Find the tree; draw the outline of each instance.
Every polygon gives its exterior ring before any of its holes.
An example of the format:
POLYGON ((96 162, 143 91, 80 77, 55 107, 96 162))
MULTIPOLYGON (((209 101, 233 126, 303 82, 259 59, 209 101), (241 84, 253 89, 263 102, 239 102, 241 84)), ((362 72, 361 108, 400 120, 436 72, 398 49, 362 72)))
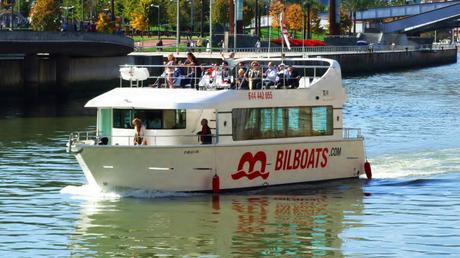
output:
POLYGON ((228 12, 222 10, 228 10, 230 6, 228 0, 214 0, 213 4, 212 13, 213 23, 227 24, 228 22, 228 12))
POLYGON ((280 14, 284 11, 284 4, 279 0, 273 0, 270 5, 270 7, 269 14, 272 20, 272 27, 274 28, 278 28, 280 27, 280 23, 279 18, 280 14))
POLYGON ((110 18, 106 13, 100 12, 102 13, 99 13, 97 22, 96 23, 96 30, 100 32, 111 33, 113 32, 113 26, 111 26, 110 18))
POLYGON ((285 14, 286 25, 288 29, 298 31, 296 30, 301 30, 303 26, 301 22, 299 22, 299 17, 303 17, 303 13, 302 8, 299 4, 289 4, 286 9, 285 14))
POLYGON ((130 23, 134 30, 142 32, 148 30, 148 18, 143 15, 144 14, 136 13, 138 14, 134 14, 134 17, 130 23))
POLYGON ((32 8, 30 13, 31 21, 31 26, 33 30, 40 31, 56 31, 60 29, 61 21, 61 12, 59 2, 58 0, 36 0, 32 8))
POLYGON ((352 23, 351 19, 348 15, 346 9, 343 7, 341 7, 340 10, 340 33, 343 34, 347 34, 350 30, 351 32, 352 23))
POLYGON ((386 5, 384 1, 382 0, 342 0, 342 4, 346 11, 348 11, 353 19, 353 33, 356 33, 356 12, 358 11, 367 9, 373 7, 377 7, 384 6, 386 5))

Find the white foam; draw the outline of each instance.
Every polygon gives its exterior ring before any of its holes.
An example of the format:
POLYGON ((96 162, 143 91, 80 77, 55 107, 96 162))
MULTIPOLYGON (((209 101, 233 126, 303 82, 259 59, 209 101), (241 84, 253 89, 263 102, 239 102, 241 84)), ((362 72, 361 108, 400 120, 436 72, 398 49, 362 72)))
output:
POLYGON ((60 190, 61 195, 62 194, 67 194, 73 196, 71 197, 89 199, 93 198, 98 199, 116 199, 121 197, 122 196, 117 193, 113 192, 105 192, 101 191, 99 187, 93 185, 85 184, 87 185, 75 186, 71 185, 67 186, 60 190))
POLYGON ((87 184, 88 185, 76 186, 69 185, 60 190, 60 194, 68 194, 75 198, 92 199, 116 199, 126 197, 130 197, 150 199, 156 198, 175 197, 183 197, 192 196, 192 193, 170 192, 157 191, 141 190, 129 190, 117 192, 107 192, 101 191, 99 187, 87 184))
POLYGON ((444 149, 446 150, 427 151, 412 153, 406 153, 380 156, 369 160, 372 166, 373 178, 394 178, 414 176, 424 176, 454 172, 460 172, 460 149, 444 149))

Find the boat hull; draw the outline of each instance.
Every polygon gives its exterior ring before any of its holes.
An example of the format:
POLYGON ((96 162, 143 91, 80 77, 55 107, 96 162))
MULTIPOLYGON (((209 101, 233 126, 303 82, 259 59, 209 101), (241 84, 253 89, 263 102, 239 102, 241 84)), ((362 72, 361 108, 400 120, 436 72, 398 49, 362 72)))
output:
POLYGON ((280 144, 243 145, 223 146, 219 145, 179 146, 164 147, 154 146, 101 146, 91 145, 83 146, 80 152, 75 155, 84 172, 89 184, 95 184, 105 191, 125 189, 141 189, 157 191, 211 191, 213 177, 218 174, 219 180, 219 189, 228 190, 328 180, 355 177, 363 174, 365 162, 363 140, 359 139, 337 141, 292 143, 280 144))

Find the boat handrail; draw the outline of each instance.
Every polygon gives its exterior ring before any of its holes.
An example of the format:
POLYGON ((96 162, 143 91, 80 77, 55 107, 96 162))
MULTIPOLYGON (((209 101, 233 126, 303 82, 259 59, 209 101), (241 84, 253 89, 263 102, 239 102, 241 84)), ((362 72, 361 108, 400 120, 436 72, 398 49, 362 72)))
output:
MULTIPOLYGON (((94 131, 81 131, 73 132, 69 135, 68 152, 71 152, 72 147, 79 143, 90 145, 106 145, 112 141, 112 145, 129 146, 134 146, 134 135, 117 135, 107 136, 101 135, 101 132, 94 131), (126 144, 113 144, 113 140, 120 140, 126 144)), ((207 136, 212 138, 212 142, 210 145, 218 143, 220 137, 232 137, 232 134, 211 134, 207 135, 189 134, 161 135, 148 135, 148 134, 143 137, 147 140, 147 146, 169 146, 175 144, 168 141, 161 141, 166 139, 177 138, 187 139, 194 138, 197 140, 183 142, 183 144, 190 145, 201 145, 200 138, 202 136, 207 136)), ((347 140, 358 139, 362 139, 361 128, 342 128, 343 139, 347 140)), ((176 142, 181 142, 180 140, 176 142)))
POLYGON ((343 128, 342 131, 344 140, 345 139, 350 139, 363 138, 362 134, 361 133, 361 129, 359 128, 343 128))
MULTIPOLYGON (((243 79, 248 82, 254 79, 248 76, 251 70, 249 66, 243 66, 245 76, 238 78, 238 67, 221 64, 210 64, 193 66, 184 64, 166 65, 127 65, 120 65, 120 87, 126 87, 125 81, 129 82, 128 87, 168 87, 168 80, 171 80, 174 88, 195 88, 199 90, 209 90, 232 89, 239 90, 244 88, 237 84, 243 79)), ((301 86, 300 89, 307 88, 312 84, 317 81, 331 68, 331 65, 318 64, 314 65, 285 64, 281 63, 273 65, 273 67, 283 66, 285 71, 290 67, 304 80, 299 80, 301 86)), ((267 72, 270 67, 263 63, 260 67, 260 77, 253 78, 260 81, 260 89, 268 89, 289 88, 288 73, 279 73, 278 67, 275 74, 269 77, 267 72)), ((270 62, 267 60, 253 59, 259 62, 270 62)), ((243 62, 249 63, 249 60, 243 60, 243 62)), ((311 62, 321 62, 316 59, 311 62)))

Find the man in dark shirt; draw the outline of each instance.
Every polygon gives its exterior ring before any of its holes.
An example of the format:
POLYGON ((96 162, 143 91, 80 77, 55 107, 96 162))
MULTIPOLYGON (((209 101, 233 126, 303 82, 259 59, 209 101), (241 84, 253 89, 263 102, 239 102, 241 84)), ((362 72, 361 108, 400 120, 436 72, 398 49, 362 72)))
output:
POLYGON ((295 89, 299 87, 300 76, 298 72, 294 70, 292 66, 290 66, 288 67, 287 78, 287 84, 291 86, 290 87, 291 89, 295 89))
POLYGON ((207 119, 203 119, 201 120, 202 130, 196 134, 200 135, 200 140, 202 144, 210 144, 212 143, 212 139, 211 130, 208 125, 208 121, 207 119))

